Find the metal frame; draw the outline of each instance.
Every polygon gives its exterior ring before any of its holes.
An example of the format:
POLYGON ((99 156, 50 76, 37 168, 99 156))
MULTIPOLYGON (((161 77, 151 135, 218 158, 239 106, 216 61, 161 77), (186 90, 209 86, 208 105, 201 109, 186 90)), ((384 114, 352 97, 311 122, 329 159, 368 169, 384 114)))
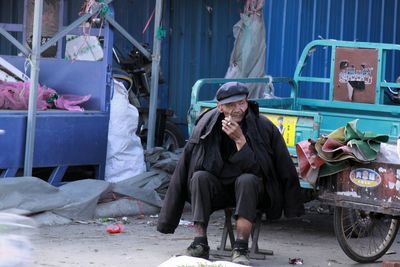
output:
MULTIPOLYGON (((7 27, 0 28, 0 33, 20 50, 25 56, 31 60, 31 90, 29 102, 28 116, 24 115, 27 112, 16 111, 12 111, 4 113, 4 120, 7 125, 15 125, 14 134, 17 141, 13 141, 10 147, 19 147, 19 142, 20 132, 25 130, 26 134, 24 165, 24 176, 31 176, 34 162, 34 149, 36 126, 36 100, 39 70, 40 54, 67 34, 74 31, 77 26, 82 22, 88 19, 99 10, 100 5, 94 6, 90 13, 84 15, 66 27, 59 27, 62 29, 57 33, 46 43, 41 46, 41 19, 40 19, 43 7, 43 0, 35 1, 32 50, 22 44, 5 30, 19 31, 25 34, 24 25, 6 24, 1 24, 7 27), (27 121, 27 128, 23 127, 24 117, 27 121)), ((105 58, 101 63, 93 63, 97 65, 102 64, 104 71, 101 77, 95 78, 104 81, 105 92, 100 94, 99 96, 103 102, 98 103, 100 111, 87 111, 83 114, 48 113, 38 112, 41 119, 40 125, 49 125, 56 121, 58 116, 66 121, 84 123, 88 125, 87 129, 102 128, 106 120, 108 126, 109 114, 109 96, 111 76, 105 73, 111 71, 108 60, 111 55, 111 49, 107 50, 111 43, 104 42, 105 58), (93 125, 100 122, 99 126, 93 125)), ((68 166, 67 162, 62 163, 58 161, 59 156, 55 155, 57 159, 51 160, 47 163, 43 159, 37 158, 35 159, 37 167, 50 167, 55 166, 47 164, 57 164, 49 178, 49 182, 55 185, 59 185, 68 166)), ((96 145, 101 146, 105 141, 105 147, 100 149, 104 152, 104 160, 99 156, 90 157, 80 165, 91 164, 96 165, 96 178, 104 179, 105 164, 106 138, 106 133, 103 141, 96 145)), ((1 177, 8 177, 15 176, 19 168, 19 160, 20 152, 15 150, 14 156, 7 161, 11 165, 0 174, 1 177)), ((108 24, 106 24, 104 34, 105 39, 109 41, 113 38, 108 29, 108 24)), ((61 58, 61 51, 60 46, 57 52, 57 57, 61 58)), ((14 60, 18 63, 21 58, 15 56, 14 60)), ((77 165, 76 161, 72 159, 67 161, 75 162, 72 164, 77 165)), ((106 5, 113 0, 105 0, 106 5)), ((55 66, 60 67, 56 61, 54 61, 55 66)), ((26 24, 26 16, 24 16, 24 24, 26 24)), ((40 147, 39 151, 46 151, 40 147)), ((108 128, 106 128, 104 133, 108 132, 108 128)), ((8 166, 7 163, 1 167, 8 166)), ((62 13, 62 7, 59 12, 62 13)))
MULTIPOLYGON (((24 176, 32 176, 36 121, 36 101, 39 71, 40 54, 44 51, 91 17, 102 8, 100 4, 95 5, 90 12, 82 16, 66 27, 57 33, 43 45, 40 44, 41 34, 41 17, 43 10, 43 0, 37 0, 35 3, 34 14, 32 50, 10 35, 7 30, 12 31, 23 31, 24 28, 19 25, 1 24, 0 33, 23 53, 26 57, 31 59, 31 91, 29 101, 29 105, 27 121, 26 140, 24 167, 24 176)), ((159 70, 161 45, 156 35, 161 20, 162 0, 156 0, 156 11, 154 37, 154 50, 152 70, 156 75, 152 75, 151 88, 150 108, 149 113, 149 125, 147 146, 150 148, 154 146, 154 141, 156 118, 158 83, 158 76, 159 70)), ((147 58, 151 59, 151 54, 144 48, 122 27, 108 14, 104 18, 113 26, 146 56, 147 58)), ((53 173, 60 180, 59 175, 62 171, 58 170, 53 173)), ((105 0, 104 4, 109 5, 113 0, 105 0)), ((61 57, 61 48, 57 52, 57 57, 61 57)), ((60 0, 61 4, 63 4, 63 0, 60 0)), ((8 175, 11 172, 7 171, 8 175)), ((54 180, 54 177, 49 179, 54 180)))
MULTIPOLYGON (((293 115, 300 116, 313 117, 314 121, 314 130, 312 134, 309 138, 316 138, 321 134, 328 133, 337 128, 336 126, 344 121, 349 121, 356 118, 362 118, 365 125, 375 125, 371 128, 375 129, 378 123, 380 132, 384 129, 389 130, 391 143, 395 140, 400 133, 400 124, 397 125, 400 109, 400 105, 388 105, 383 103, 383 88, 387 87, 400 88, 400 84, 391 82, 386 82, 384 77, 387 51, 392 50, 400 52, 400 45, 362 42, 352 42, 332 40, 316 40, 311 42, 304 48, 294 74, 293 81, 289 78, 274 78, 272 82, 288 82, 291 86, 290 98, 293 104, 282 108, 277 104, 273 104, 278 101, 275 99, 269 99, 257 100, 260 105, 260 112, 267 113, 293 115), (335 52, 337 47, 364 48, 372 48, 378 50, 378 57, 376 91, 376 100, 374 104, 364 103, 333 101, 333 83, 335 60, 335 52), (330 58, 326 59, 330 67, 329 77, 318 77, 306 76, 302 73, 307 60, 310 54, 317 46, 324 48, 330 47, 332 51, 330 58), (299 92, 308 88, 303 86, 303 82, 324 84, 328 84, 329 88, 329 99, 325 100, 306 98, 299 97, 299 92), (378 122, 375 121, 380 117, 378 122)), ((215 101, 200 101, 199 96, 201 87, 206 84, 221 84, 230 81, 237 81, 246 83, 259 82, 269 82, 262 78, 247 78, 245 79, 203 79, 196 82, 192 89, 191 104, 188 116, 189 132, 190 134, 196 117, 202 109, 215 107, 215 101)), ((293 148, 289 148, 290 153, 295 152, 293 148)), ((282 103, 285 99, 279 99, 282 103)))
POLYGON ((386 82, 384 77, 387 63, 386 59, 388 51, 396 51, 400 53, 400 45, 392 44, 361 42, 353 42, 333 40, 316 40, 311 42, 304 48, 294 74, 294 80, 297 85, 298 92, 309 89, 303 85, 304 82, 326 84, 329 88, 329 98, 325 100, 297 97, 296 107, 295 110, 302 111, 316 111, 324 118, 319 126, 320 128, 320 134, 326 134, 353 119, 360 118, 360 123, 361 127, 371 129, 376 132, 389 134, 390 142, 395 142, 400 133, 400 124, 397 119, 400 114, 400 105, 389 105, 384 103, 384 88, 389 87, 396 88, 400 88, 400 83, 386 82), (376 49, 378 52, 378 58, 376 84, 376 92, 375 103, 367 103, 347 102, 337 101, 333 99, 334 80, 334 71, 336 51, 338 47, 371 49, 376 49), (330 71, 328 77, 314 77, 303 75, 304 67, 311 51, 315 50, 318 46, 323 49, 331 48, 331 53, 330 57, 326 58, 326 62, 330 62, 330 71))
POLYGON ((33 156, 35 134, 36 124, 36 115, 37 95, 39 75, 40 47, 41 42, 42 22, 43 0, 37 0, 34 7, 33 30, 32 48, 31 63, 30 88, 28 108, 27 125, 27 129, 25 150, 24 171, 24 176, 32 176, 33 156))
MULTIPOLYGON (((309 129, 296 129, 296 140, 298 135, 303 136, 301 132, 304 130, 311 135, 301 140, 309 138, 316 139, 322 134, 327 134, 336 129, 357 118, 361 119, 357 125, 374 131, 379 133, 388 134, 390 138, 389 142, 395 142, 400 134, 400 122, 398 118, 400 114, 400 105, 388 105, 383 103, 383 88, 387 87, 400 88, 400 83, 386 82, 384 77, 387 51, 392 50, 400 52, 400 45, 375 43, 338 41, 334 40, 317 40, 311 42, 304 48, 294 74, 293 81, 289 78, 274 78, 272 82, 288 82, 292 89, 289 98, 256 100, 259 104, 261 113, 268 114, 276 114, 312 118, 313 123, 311 132, 309 129), (378 49, 378 57, 376 91, 375 104, 333 101, 333 93, 335 57, 336 47, 367 48, 378 49), (310 54, 317 46, 325 48, 330 47, 332 50, 330 58, 326 59, 330 67, 329 77, 318 77, 306 76, 302 73, 307 60, 310 54), (324 84, 328 84, 329 88, 329 96, 327 100, 323 100, 298 97, 300 91, 309 89, 301 84, 304 82, 324 84), (279 106, 286 101, 288 103, 283 107, 279 106), (292 103, 287 101, 292 99, 292 103)), ((189 134, 191 133, 196 118, 202 111, 216 106, 216 100, 211 100, 207 101, 199 100, 200 90, 205 84, 221 84, 230 81, 237 81, 246 83, 261 82, 267 83, 269 79, 261 78, 249 78, 245 79, 206 79, 198 80, 192 88, 191 105, 188 114, 188 122, 189 134)), ((309 189, 313 188, 309 183, 301 180, 301 187, 309 189)), ((296 152, 295 147, 288 147, 290 154, 296 157, 296 152)))
POLYGON ((318 100, 314 99, 298 98, 298 105, 309 105, 322 107, 327 105, 327 101, 331 108, 346 109, 350 109, 368 111, 382 111, 394 113, 399 113, 399 108, 395 106, 385 105, 383 103, 383 93, 381 88, 387 87, 400 88, 400 84, 385 82, 385 78, 382 76, 385 74, 386 54, 389 50, 400 52, 400 45, 394 44, 359 42, 353 42, 333 40, 315 40, 307 44, 305 48, 304 48, 294 73, 294 80, 301 91, 301 82, 324 83, 329 85, 329 100, 318 100), (333 99, 333 82, 335 61, 336 49, 337 47, 378 49, 378 67, 377 71, 376 96, 375 104, 359 103, 351 103, 351 105, 345 102, 335 101, 333 99), (302 73, 310 52, 317 47, 322 47, 325 49, 328 47, 332 49, 330 60, 330 72, 329 77, 319 77, 303 76, 302 73))

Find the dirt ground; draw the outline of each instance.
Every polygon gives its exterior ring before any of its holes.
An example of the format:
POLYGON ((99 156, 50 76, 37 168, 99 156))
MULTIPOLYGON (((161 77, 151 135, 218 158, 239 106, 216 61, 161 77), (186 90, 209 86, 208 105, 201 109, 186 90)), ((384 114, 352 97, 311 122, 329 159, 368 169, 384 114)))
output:
MULTIPOLYGON (((33 266, 103 266, 112 267, 157 266, 176 254, 181 254, 193 239, 193 227, 184 225, 180 225, 174 235, 166 235, 158 233, 155 228, 157 220, 156 216, 143 216, 145 217, 128 218, 130 223, 125 225, 124 233, 110 235, 106 231, 107 224, 98 221, 77 223, 59 226, 50 226, 40 227, 37 233, 31 237, 33 248, 33 266)), ((333 216, 328 213, 319 213, 315 211, 308 211, 306 215, 300 218, 292 219, 284 219, 272 222, 263 222, 262 230, 259 241, 260 248, 273 250, 275 255, 269 256, 264 260, 252 260, 253 266, 293 266, 288 263, 288 258, 302 258, 305 266, 361 266, 347 257, 342 251, 335 238, 333 227, 333 216)), ((216 248, 219 242, 222 231, 224 217, 222 211, 213 214, 209 228, 209 241, 211 248, 216 248)), ((398 237, 389 251, 390 255, 386 255, 380 260, 400 260, 399 248, 400 241, 398 237)), ((382 261, 374 263, 361 265, 364 267, 375 266, 382 266, 382 261)), ((183 218, 189 218, 189 213, 185 213, 183 218)), ((229 258, 221 259, 211 258, 215 260, 229 260, 229 258)))

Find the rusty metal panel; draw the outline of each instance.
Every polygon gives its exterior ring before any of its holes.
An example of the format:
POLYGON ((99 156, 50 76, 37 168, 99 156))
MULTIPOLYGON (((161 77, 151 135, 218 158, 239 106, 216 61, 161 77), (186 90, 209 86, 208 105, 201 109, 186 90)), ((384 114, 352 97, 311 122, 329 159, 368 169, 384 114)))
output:
POLYGON ((326 201, 330 201, 336 205, 355 208, 361 205, 367 210, 385 213, 386 214, 400 214, 400 165, 375 161, 368 164, 354 164, 351 168, 344 170, 337 174, 329 177, 320 177, 320 198, 326 201))
POLYGON ((334 78, 334 100, 343 101, 363 103, 374 103, 376 98, 376 81, 378 58, 378 51, 374 49, 342 48, 337 48, 336 51, 334 78))

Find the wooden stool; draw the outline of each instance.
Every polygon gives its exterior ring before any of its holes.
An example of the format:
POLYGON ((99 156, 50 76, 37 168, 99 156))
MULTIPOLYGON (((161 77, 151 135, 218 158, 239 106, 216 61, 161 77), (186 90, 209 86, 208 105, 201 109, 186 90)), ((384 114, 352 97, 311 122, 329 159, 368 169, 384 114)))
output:
MULTIPOLYGON (((210 250, 210 254, 214 256, 219 256, 230 257, 233 246, 235 240, 232 222, 231 220, 232 214, 232 208, 228 208, 224 210, 225 214, 225 222, 220 244, 216 250, 210 250), (227 248, 226 245, 228 237, 230 241, 230 248, 227 248)), ((264 260, 266 255, 273 255, 273 250, 265 250, 259 249, 258 245, 258 241, 260 230, 262 213, 257 211, 256 221, 252 229, 251 238, 252 236, 252 241, 249 253, 249 257, 252 259, 264 260)))

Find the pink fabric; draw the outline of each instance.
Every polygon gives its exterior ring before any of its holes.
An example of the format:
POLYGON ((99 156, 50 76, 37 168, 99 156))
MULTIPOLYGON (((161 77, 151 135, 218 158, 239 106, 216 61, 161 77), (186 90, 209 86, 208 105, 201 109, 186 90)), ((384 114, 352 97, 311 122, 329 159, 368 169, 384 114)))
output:
MULTIPOLYGON (((56 91, 53 89, 38 85, 37 102, 37 110, 45 110, 49 108, 55 108, 62 109, 70 111, 83 111, 84 109, 79 106, 81 104, 89 100, 91 96, 89 95, 84 96, 70 95, 62 95, 58 96, 56 91), (55 100, 49 102, 46 100, 55 100)), ((29 95, 29 91, 30 83, 26 82, 0 82, 0 109, 20 110, 24 110, 28 109, 29 95)))
MULTIPOLYGON (((23 110, 28 109, 29 95, 29 90, 30 84, 22 82, 0 82, 0 109, 23 110)), ((51 107, 52 104, 47 103, 46 100, 53 95, 56 94, 56 90, 39 85, 38 89, 37 102, 37 110, 45 110, 51 107)))
POLYGON ((334 160, 338 158, 340 159, 344 154, 348 154, 352 155, 352 149, 348 146, 344 144, 343 144, 336 140, 331 138, 328 138, 325 142, 322 147, 322 151, 324 154, 324 156, 330 159, 334 160))
POLYGON ((300 177, 301 177, 311 183, 309 184, 315 185, 316 180, 318 176, 319 168, 325 163, 318 155, 313 146, 309 140, 305 140, 296 144, 296 148, 298 159, 298 164, 300 173, 300 177))
POLYGON ((56 101, 55 99, 55 104, 56 108, 63 109, 71 111, 83 111, 85 110, 78 105, 81 104, 89 100, 91 96, 91 95, 82 96, 72 95, 61 95, 56 101))

